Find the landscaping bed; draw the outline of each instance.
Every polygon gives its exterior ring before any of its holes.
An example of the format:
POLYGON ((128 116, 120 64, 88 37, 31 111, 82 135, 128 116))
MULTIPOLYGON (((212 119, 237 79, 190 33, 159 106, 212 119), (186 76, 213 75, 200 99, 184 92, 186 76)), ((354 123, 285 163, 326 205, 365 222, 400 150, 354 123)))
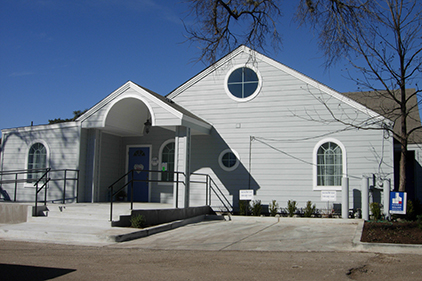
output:
POLYGON ((409 244, 422 244, 422 228, 418 227, 418 223, 414 221, 394 222, 378 222, 369 221, 365 222, 361 238, 361 242, 382 243, 409 244))

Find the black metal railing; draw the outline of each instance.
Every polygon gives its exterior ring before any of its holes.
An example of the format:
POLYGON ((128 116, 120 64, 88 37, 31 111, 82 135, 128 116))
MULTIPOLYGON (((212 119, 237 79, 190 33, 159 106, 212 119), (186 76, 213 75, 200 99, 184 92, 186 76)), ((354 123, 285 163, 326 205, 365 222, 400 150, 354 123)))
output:
MULTIPOLYGON (((67 199, 66 194, 67 185, 68 181, 74 181, 76 185, 76 195, 71 199, 76 199, 78 202, 79 182, 79 170, 75 169, 59 169, 43 168, 41 169, 13 170, 7 171, 0 171, 0 186, 12 184, 14 185, 13 192, 14 193, 13 200, 14 202, 18 201, 18 188, 20 184, 29 184, 34 186, 36 191, 35 196, 35 204, 38 205, 38 194, 43 190, 45 191, 44 198, 44 205, 47 201, 47 191, 49 182, 56 182, 60 187, 60 182, 63 181, 62 188, 62 197, 52 199, 52 201, 61 201, 64 205, 67 199)), ((4 188, 1 189, 5 192, 4 188)))
POLYGON ((47 168, 43 175, 35 182, 34 186, 36 187, 35 191, 35 207, 33 215, 38 216, 39 213, 38 208, 38 194, 41 190, 45 189, 44 192, 44 206, 46 206, 47 200, 47 183, 52 179, 48 177, 48 173, 49 173, 51 169, 49 168, 47 168), (39 183, 42 183, 42 185, 39 189, 39 183))
POLYGON ((232 213, 233 211, 233 206, 209 174, 195 173, 193 173, 190 175, 201 176, 205 177, 205 180, 201 181, 193 180, 189 181, 192 183, 200 183, 205 184, 205 188, 206 196, 205 195, 206 202, 205 202, 207 206, 212 206, 212 194, 214 194, 218 199, 224 208, 227 212, 232 213))
POLYGON ((176 188, 174 197, 175 203, 175 207, 178 208, 178 200, 179 184, 185 184, 185 181, 180 180, 180 175, 185 176, 184 172, 174 172, 151 170, 139 170, 133 169, 123 175, 107 188, 110 190, 110 221, 112 221, 113 215, 113 202, 116 196, 127 187, 130 186, 131 198, 130 203, 130 209, 133 210, 133 205, 134 201, 133 200, 134 196, 133 195, 134 187, 133 182, 159 182, 172 183, 176 183, 176 188), (172 180, 155 180, 147 178, 143 180, 134 179, 134 172, 153 173, 167 174, 171 173, 174 175, 172 180), (118 185, 120 181, 124 181, 117 189, 115 189, 115 185, 118 185), (128 178, 130 174, 130 179, 128 178))

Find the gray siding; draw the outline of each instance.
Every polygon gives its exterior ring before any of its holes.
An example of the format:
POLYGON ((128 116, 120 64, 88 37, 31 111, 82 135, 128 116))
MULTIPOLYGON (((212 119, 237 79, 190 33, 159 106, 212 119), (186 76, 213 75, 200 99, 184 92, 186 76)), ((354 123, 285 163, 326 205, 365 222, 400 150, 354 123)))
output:
MULTIPOLYGON (((54 170, 61 169, 79 169, 79 147, 80 149, 79 139, 80 131, 78 122, 69 123, 47 126, 39 126, 20 128, 8 130, 3 130, 2 151, 2 171, 19 170, 23 170, 27 169, 28 152, 32 144, 39 142, 43 143, 47 149, 47 166, 54 170)), ((33 201, 35 197, 35 191, 31 184, 27 183, 19 183, 17 190, 17 200, 22 201, 33 201)), ((52 181, 49 183, 48 200, 57 200, 63 198, 63 181, 52 181)), ((76 195, 76 181, 68 181, 66 188, 66 198, 74 198, 76 195)), ((5 184, 1 186, 11 195, 14 193, 14 184, 5 184)), ((63 178, 64 174, 62 172, 49 175, 52 179, 63 178)), ((24 179, 27 175, 20 175, 18 179, 24 179)), ((3 180, 8 178, 4 177, 3 180)))
MULTIPOLYGON (((353 207, 353 194, 359 194, 362 174, 381 173, 389 176, 392 172, 392 138, 383 136, 383 131, 347 129, 345 125, 334 121, 330 112, 320 100, 324 101, 333 113, 346 122, 359 122, 367 119, 368 115, 295 77, 264 61, 254 61, 254 65, 260 73, 263 81, 261 91, 253 100, 246 102, 237 102, 227 96, 224 87, 224 79, 230 68, 238 64, 244 64, 250 58, 242 54, 233 59, 229 65, 220 67, 172 99, 176 102, 213 125, 215 130, 211 136, 192 136, 192 172, 211 171, 213 178, 222 185, 227 193, 233 197, 233 203, 237 205, 239 189, 249 189, 249 168, 251 172, 251 182, 250 187, 257 191, 255 198, 266 204, 275 199, 284 208, 288 199, 299 201, 299 207, 304 207, 308 199, 316 203, 320 209, 327 205, 320 201, 320 191, 313 191, 313 151, 316 144, 324 138, 335 138, 345 146, 347 155, 348 173, 350 177, 350 203, 353 207), (220 152, 229 147, 239 153, 241 164, 235 171, 227 172, 221 169, 217 161, 220 152), (251 146, 251 156, 249 153, 251 136, 256 137, 251 146)), ((192 200, 204 201, 199 192, 192 188, 192 200)), ((337 192, 337 203, 341 202, 340 192, 337 192)))

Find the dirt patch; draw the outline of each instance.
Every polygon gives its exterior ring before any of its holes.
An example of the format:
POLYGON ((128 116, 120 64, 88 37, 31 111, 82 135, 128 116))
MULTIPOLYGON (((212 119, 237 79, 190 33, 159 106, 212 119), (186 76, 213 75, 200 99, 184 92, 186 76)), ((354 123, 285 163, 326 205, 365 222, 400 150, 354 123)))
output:
POLYGON ((365 222, 361 238, 361 242, 384 243, 409 244, 422 244, 422 229, 418 227, 418 222, 365 222))

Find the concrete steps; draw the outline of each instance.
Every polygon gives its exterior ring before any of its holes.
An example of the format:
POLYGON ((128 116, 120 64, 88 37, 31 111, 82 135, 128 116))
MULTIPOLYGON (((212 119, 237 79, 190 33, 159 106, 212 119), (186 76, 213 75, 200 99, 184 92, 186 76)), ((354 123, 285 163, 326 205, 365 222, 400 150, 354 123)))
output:
MULTIPOLYGON (((200 216, 193 218, 171 222, 160 225, 142 229, 138 229, 126 227, 112 227, 109 220, 110 204, 104 203, 75 204, 64 205, 54 204, 49 204, 42 217, 28 217, 27 222, 11 224, 0 224, 0 239, 19 240, 55 243, 91 245, 107 244, 135 239, 178 227, 203 220, 205 216, 200 216)), ((131 212, 129 203, 116 203, 113 209, 113 220, 117 220, 122 215, 130 215, 131 212)), ((134 209, 145 210, 152 209, 150 210, 171 209, 171 205, 148 203, 136 203, 134 209)))
MULTIPOLYGON (((0 224, 0 239, 4 239, 34 241, 46 242, 63 243, 99 244, 116 242, 114 237, 128 234, 137 230, 130 228, 121 228, 111 227, 110 216, 110 203, 85 203, 76 204, 47 204, 47 210, 43 212, 44 216, 35 217, 29 216, 26 222, 10 224, 0 224)), ((130 215, 130 204, 126 202, 124 203, 116 203, 113 207, 113 220, 117 220, 120 215, 130 215)), ((170 205, 157 206, 157 204, 142 204, 136 203, 133 207, 142 208, 170 208, 170 205)))

